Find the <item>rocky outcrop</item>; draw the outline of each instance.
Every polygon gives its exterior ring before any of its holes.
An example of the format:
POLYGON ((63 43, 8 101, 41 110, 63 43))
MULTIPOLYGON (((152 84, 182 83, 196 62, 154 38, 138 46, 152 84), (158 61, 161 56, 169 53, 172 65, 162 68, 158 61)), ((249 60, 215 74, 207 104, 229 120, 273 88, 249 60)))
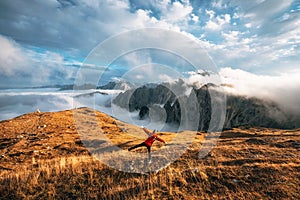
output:
POLYGON ((139 112, 139 115, 140 119, 144 119, 148 117, 149 115, 149 108, 147 106, 143 106, 143 108, 142 106, 139 112))
POLYGON ((117 83, 112 81, 108 82, 107 84, 100 86, 97 87, 97 89, 109 90, 114 89, 117 83))
POLYGON ((126 81, 111 81, 106 84, 101 86, 98 86, 97 89, 110 90, 128 90, 134 88, 134 85, 126 81))

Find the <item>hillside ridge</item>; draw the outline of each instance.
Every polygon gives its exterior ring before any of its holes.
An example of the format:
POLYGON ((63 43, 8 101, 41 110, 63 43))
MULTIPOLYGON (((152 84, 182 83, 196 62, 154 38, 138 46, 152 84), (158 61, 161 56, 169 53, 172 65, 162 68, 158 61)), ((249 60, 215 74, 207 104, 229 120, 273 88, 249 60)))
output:
MULTIPOLYGON (((76 198, 89 199, 221 199, 227 198, 238 199, 300 199, 300 129, 287 130, 264 128, 236 128, 228 130, 222 132, 214 148, 204 158, 199 158, 199 151, 208 133, 198 132, 186 151, 178 160, 157 171, 151 172, 147 175, 143 174, 121 172, 108 166, 94 157, 85 147, 74 122, 74 111, 86 119, 96 118, 105 135, 110 141, 124 150, 131 146, 142 142, 146 137, 140 128, 120 121, 100 112, 87 108, 45 113, 29 113, 16 118, 0 122, 0 193, 3 199, 72 199, 76 198)), ((160 132, 160 136, 170 144, 176 133, 160 132)), ((88 141, 95 146, 101 145, 99 140, 92 138, 88 141)), ((153 147, 154 151, 165 147, 160 143, 156 142, 153 147)), ((146 149, 141 148, 132 153, 145 153, 146 149)), ((142 163, 140 159, 134 161, 142 163)))

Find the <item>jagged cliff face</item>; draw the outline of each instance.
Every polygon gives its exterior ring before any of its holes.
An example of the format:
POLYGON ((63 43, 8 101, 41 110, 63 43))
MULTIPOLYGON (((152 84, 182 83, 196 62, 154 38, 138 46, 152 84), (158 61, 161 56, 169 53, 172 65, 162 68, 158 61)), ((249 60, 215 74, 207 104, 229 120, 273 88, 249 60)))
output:
MULTIPOLYGON (((187 88, 180 88, 183 90, 173 90, 170 85, 163 85, 161 84, 150 88, 145 86, 119 94, 113 101, 113 103, 132 112, 133 111, 140 111, 140 118, 143 119, 148 116, 149 112, 145 112, 146 108, 150 108, 155 105, 159 105, 165 114, 165 122, 172 124, 179 124, 183 123, 187 124, 187 129, 192 123, 197 123, 197 130, 208 130, 210 124, 212 113, 212 98, 208 88, 212 86, 205 85, 198 89, 192 87, 190 94, 186 95, 178 95, 178 91, 184 94, 187 88), (194 120, 196 122, 190 122, 194 120)), ((226 113, 224 125, 225 129, 242 126, 257 127, 284 128, 284 129, 295 128, 289 117, 273 102, 268 102, 254 98, 248 98, 240 96, 227 95, 226 106, 226 113)))
POLYGON ((252 127, 254 126, 276 128, 294 128, 293 122, 290 119, 275 103, 271 102, 267 102, 254 98, 249 98, 234 96, 227 96, 227 103, 226 118, 224 128, 229 128, 243 126, 248 126, 252 127))
POLYGON ((175 95, 166 87, 162 85, 158 85, 157 87, 153 88, 149 88, 145 86, 138 88, 134 90, 129 90, 125 92, 118 95, 112 102, 123 108, 125 108, 132 112, 136 110, 140 110, 143 106, 150 106, 155 104, 164 105, 165 105, 167 101, 169 101, 174 102, 175 98, 175 95))

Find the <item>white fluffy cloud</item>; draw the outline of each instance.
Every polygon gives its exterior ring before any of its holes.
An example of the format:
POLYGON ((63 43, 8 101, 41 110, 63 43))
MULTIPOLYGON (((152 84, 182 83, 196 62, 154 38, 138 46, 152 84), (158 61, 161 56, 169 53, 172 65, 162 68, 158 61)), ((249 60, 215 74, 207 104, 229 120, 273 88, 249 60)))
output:
POLYGON ((165 12, 163 18, 165 20, 168 22, 173 23, 175 23, 183 21, 188 20, 190 15, 192 12, 193 8, 189 4, 185 5, 179 2, 173 2, 172 4, 168 6, 168 8, 163 12, 165 12))
POLYGON ((0 71, 2 75, 10 76, 14 75, 19 72, 25 71, 27 70, 23 68, 27 68, 29 63, 27 57, 23 51, 23 50, 17 43, 12 40, 7 38, 0 35, 0 47, 1 45, 0 54, 0 71))
POLYGON ((206 10, 206 14, 210 15, 209 16, 209 20, 210 21, 206 22, 205 29, 213 31, 220 31, 225 25, 229 25, 231 21, 231 17, 230 14, 227 14, 216 16, 214 11, 212 10, 206 10))
POLYGON ((71 79, 74 74, 76 69, 69 69, 64 66, 64 57, 57 53, 49 51, 41 52, 39 53, 35 51, 21 47, 17 42, 4 36, 0 35, 0 46, 2 47, 0 51, 0 87, 21 87, 41 85, 47 84, 52 85, 60 83, 65 80, 71 79))

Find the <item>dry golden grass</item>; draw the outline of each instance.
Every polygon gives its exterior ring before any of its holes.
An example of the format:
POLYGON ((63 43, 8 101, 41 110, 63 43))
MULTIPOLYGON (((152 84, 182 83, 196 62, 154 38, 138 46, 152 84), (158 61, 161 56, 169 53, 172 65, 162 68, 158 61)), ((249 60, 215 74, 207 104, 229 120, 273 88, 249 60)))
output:
MULTIPOLYGON (((111 168, 93 158, 81 143, 74 124, 72 110, 54 113, 33 113, 0 123, 0 199, 300 199, 300 130, 289 131, 257 128, 245 129, 235 129, 223 132, 214 149, 205 157, 200 160, 198 153, 206 133, 197 133, 193 142, 185 153, 175 162, 157 172, 142 174, 121 172, 111 168)), ((80 109, 81 115, 89 120, 91 113, 97 117, 97 122, 105 132, 106 137, 123 149, 143 141, 143 137, 140 128, 125 124, 98 112, 92 112, 88 109, 80 109)), ((160 133, 161 137, 170 142, 174 139, 175 133, 160 133)), ((165 146, 157 141, 153 149, 157 150, 165 146)), ((138 149, 137 152, 145 152, 145 149, 138 149)), ((95 138, 90 138, 93 143, 95 138)))

